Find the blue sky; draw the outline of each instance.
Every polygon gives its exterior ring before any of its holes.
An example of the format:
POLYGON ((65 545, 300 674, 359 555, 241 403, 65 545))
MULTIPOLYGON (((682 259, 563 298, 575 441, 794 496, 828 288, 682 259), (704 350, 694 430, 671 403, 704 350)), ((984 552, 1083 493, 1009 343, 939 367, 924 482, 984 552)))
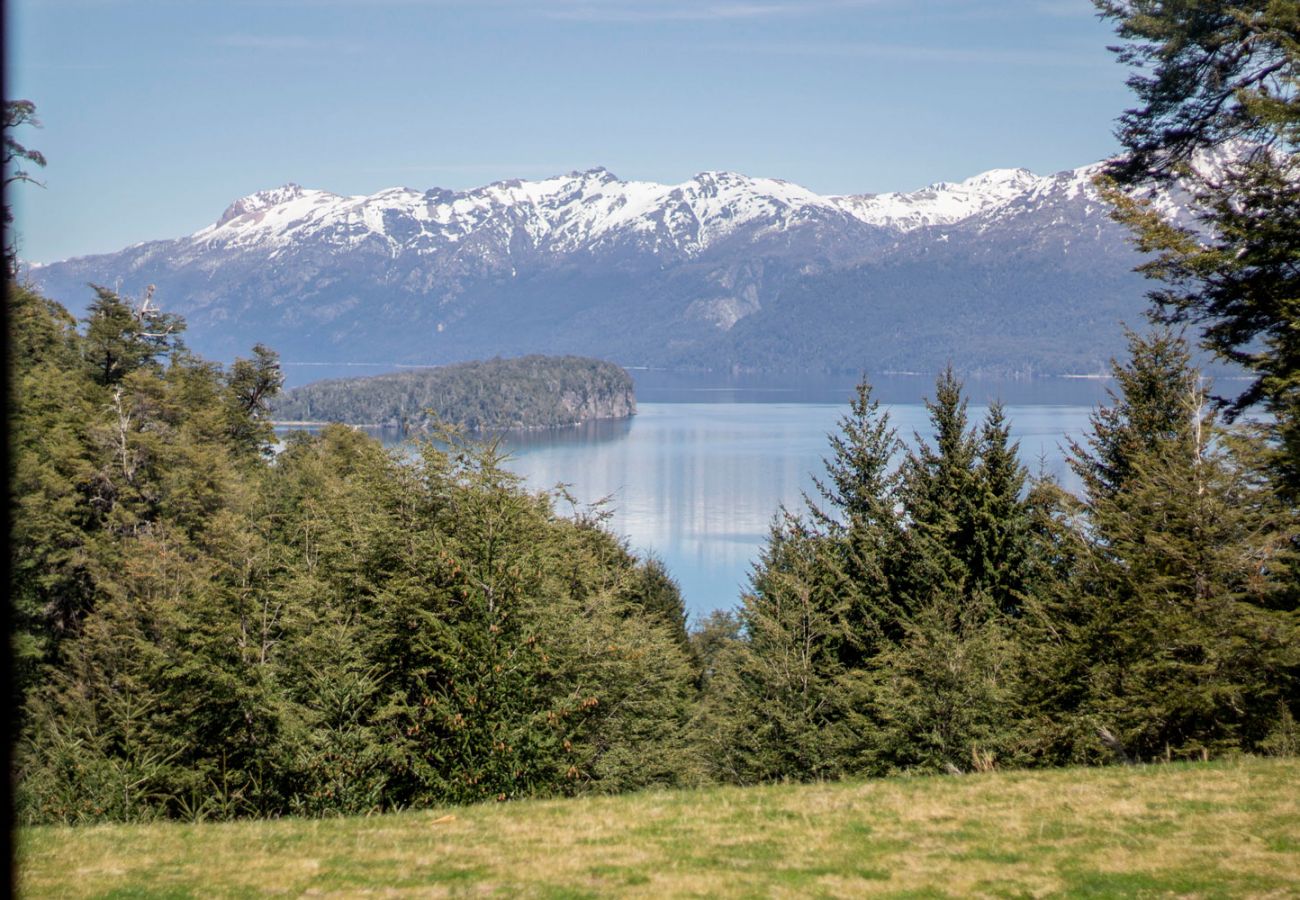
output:
POLYGON ((505 178, 532 178, 604 164, 621 178, 679 182, 710 168, 788 179, 825 194, 911 189, 997 167, 1024 166, 1043 173, 1086 164, 1116 151, 1112 121, 1130 101, 1121 68, 1104 48, 1114 37, 1086 0, 428 0, 13 0, 7 6, 7 93, 35 101, 44 127, 18 136, 47 155, 46 189, 19 188, 14 196, 23 257, 49 261, 197 231, 238 197, 290 181, 343 194, 369 193, 391 186, 468 188, 505 178))

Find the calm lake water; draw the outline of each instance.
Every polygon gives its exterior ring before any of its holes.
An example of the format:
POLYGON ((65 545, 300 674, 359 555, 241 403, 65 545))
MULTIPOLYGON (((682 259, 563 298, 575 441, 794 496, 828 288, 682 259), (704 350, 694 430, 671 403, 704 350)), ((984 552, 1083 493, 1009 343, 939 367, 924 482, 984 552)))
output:
MULTIPOLYGON (((511 456, 508 466, 538 490, 562 483, 583 504, 609 497, 610 528, 625 537, 634 551, 659 555, 680 585, 693 621, 714 609, 735 607, 778 507, 801 508, 803 493, 813 491, 812 476, 822 474, 828 434, 835 431, 854 389, 852 379, 730 379, 635 371, 639 413, 629 420, 593 423, 578 428, 505 435, 504 443, 511 456)), ((1070 483, 1061 448, 1066 436, 1082 436, 1093 407, 1104 399, 1106 383, 1082 379, 967 382, 972 425, 980 420, 990 400, 1003 400, 1025 464, 1033 471, 1043 469, 1070 483)), ((871 379, 899 434, 910 442, 914 432, 929 435, 928 418, 921 398, 933 393, 933 377, 890 376, 871 379)))

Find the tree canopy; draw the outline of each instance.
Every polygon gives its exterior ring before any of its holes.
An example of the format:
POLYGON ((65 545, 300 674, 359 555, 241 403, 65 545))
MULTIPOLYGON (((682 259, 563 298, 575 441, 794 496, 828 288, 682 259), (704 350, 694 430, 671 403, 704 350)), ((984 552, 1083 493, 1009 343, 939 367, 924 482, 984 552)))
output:
POLYGON ((1300 495, 1300 114, 1300 4, 1292 0, 1256 0, 1250 3, 1178 2, 1096 0, 1102 16, 1113 21, 1124 43, 1115 48, 1121 61, 1137 69, 1128 81, 1141 103, 1121 116, 1117 133, 1126 151, 1108 170, 1121 186, 1176 182, 1192 198, 1195 223, 1177 223, 1164 216, 1143 195, 1111 191, 1118 219, 1132 228, 1140 249, 1153 256, 1140 270, 1166 285, 1150 293, 1159 319, 1171 324, 1190 322, 1201 326, 1204 347, 1252 374, 1252 384, 1228 403, 1230 417, 1258 403, 1273 417, 1274 471, 1278 482, 1293 498, 1300 495))
POLYGON ((3 121, 0 125, 3 131, 3 182, 6 198, 3 208, 3 228, 9 235, 4 250, 7 277, 13 278, 17 272, 17 244, 13 232, 14 217, 8 201, 9 188, 16 183, 28 183, 42 185, 27 166, 45 167, 47 163, 45 156, 39 151, 27 147, 18 140, 14 133, 15 129, 23 126, 40 127, 35 105, 31 100, 6 100, 4 104, 3 121))

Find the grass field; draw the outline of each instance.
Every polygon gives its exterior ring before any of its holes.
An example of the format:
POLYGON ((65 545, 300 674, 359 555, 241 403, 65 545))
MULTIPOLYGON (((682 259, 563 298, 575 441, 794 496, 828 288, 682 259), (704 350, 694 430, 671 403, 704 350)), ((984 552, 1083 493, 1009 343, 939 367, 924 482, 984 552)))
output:
POLYGON ((1300 760, 1232 760, 1205 764, 1029 772, 652 793, 621 797, 506 803, 349 819, 22 829, 17 835, 20 896, 220 896, 280 893, 295 895, 684 896, 1095 896, 1300 897, 1300 760))

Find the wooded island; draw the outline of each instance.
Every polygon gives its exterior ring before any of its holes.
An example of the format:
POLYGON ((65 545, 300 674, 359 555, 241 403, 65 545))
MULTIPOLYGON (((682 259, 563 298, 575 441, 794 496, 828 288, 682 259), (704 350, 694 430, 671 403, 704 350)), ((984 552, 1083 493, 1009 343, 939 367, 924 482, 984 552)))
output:
POLYGON ((275 402, 271 412, 278 423, 342 423, 350 425, 425 429, 440 421, 474 431, 562 427, 599 419, 622 418, 635 414, 636 406, 633 383, 626 370, 615 364, 585 357, 532 355, 518 358, 480 361, 366 377, 322 380, 286 392, 275 402))

